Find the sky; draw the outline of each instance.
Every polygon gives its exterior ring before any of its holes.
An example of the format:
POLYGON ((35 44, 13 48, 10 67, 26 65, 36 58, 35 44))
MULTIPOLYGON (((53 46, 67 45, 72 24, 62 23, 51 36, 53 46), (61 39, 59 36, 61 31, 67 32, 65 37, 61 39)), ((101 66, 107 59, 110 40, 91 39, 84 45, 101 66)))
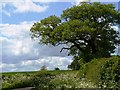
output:
MULTIPOLYGON (((38 44, 38 41, 35 41, 31 39, 30 34, 30 29, 34 23, 39 21, 51 15, 61 16, 59 15, 62 14, 62 11, 71 6, 76 5, 81 1, 84 1, 82 0, 37 0, 4 0, 0 2, 0 52, 1 61, 0 64, 0 72, 9 72, 28 71, 33 71, 40 70, 40 68, 44 65, 48 68, 46 69, 52 70, 56 67, 58 67, 61 69, 67 69, 67 66, 72 62, 72 58, 71 56, 67 56, 67 51, 60 53, 62 46, 59 46, 55 47, 42 45, 38 44)), ((113 3, 112 0, 106 0, 106 2, 110 2, 113 3)), ((117 2, 120 0, 116 0, 113 2, 117 2)), ((101 0, 96 0, 98 1, 103 1, 101 0)), ((116 3, 115 3, 116 5, 118 4, 116 3)), ((85 0, 88 1, 90 0, 85 0)))

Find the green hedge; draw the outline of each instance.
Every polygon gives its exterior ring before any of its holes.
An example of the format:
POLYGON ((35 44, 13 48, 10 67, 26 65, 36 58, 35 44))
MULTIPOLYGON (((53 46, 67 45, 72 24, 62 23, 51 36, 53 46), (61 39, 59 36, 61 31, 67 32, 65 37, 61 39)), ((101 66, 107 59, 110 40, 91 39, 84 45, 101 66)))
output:
POLYGON ((103 88, 120 88, 120 57, 114 56, 115 57, 106 58, 94 59, 90 62, 86 64, 83 65, 80 70, 79 75, 82 80, 83 77, 86 81, 90 81, 95 83, 98 87, 103 88))

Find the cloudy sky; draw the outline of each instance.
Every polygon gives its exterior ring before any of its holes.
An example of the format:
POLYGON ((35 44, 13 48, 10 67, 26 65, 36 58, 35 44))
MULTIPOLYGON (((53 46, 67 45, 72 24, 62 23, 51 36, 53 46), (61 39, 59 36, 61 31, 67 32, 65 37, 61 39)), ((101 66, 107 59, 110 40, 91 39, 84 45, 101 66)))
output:
MULTIPOLYGON (((41 66, 46 65, 49 70, 56 68, 54 67, 58 67, 61 69, 67 69, 67 65, 71 63, 72 59, 72 57, 68 57, 66 51, 61 53, 59 52, 62 46, 54 47, 45 46, 41 45, 38 44, 38 41, 35 41, 31 40, 30 33, 30 29, 34 22, 40 21, 42 19, 51 15, 54 15, 59 16, 62 12, 64 10, 69 7, 70 7, 75 4, 77 4, 81 1, 84 1, 82 0, 69 0, 69 2, 66 0, 8 0, 2 0, 4 1, 0 2, 0 27, 0 52, 1 50, 0 57, 1 57, 0 68, 3 72, 24 71, 28 71, 39 70, 41 66)), ((116 0, 116 2, 118 1, 120 0, 116 0)), ((90 0, 85 0, 88 1, 90 0)), ((96 0, 99 1, 101 0, 96 0)))

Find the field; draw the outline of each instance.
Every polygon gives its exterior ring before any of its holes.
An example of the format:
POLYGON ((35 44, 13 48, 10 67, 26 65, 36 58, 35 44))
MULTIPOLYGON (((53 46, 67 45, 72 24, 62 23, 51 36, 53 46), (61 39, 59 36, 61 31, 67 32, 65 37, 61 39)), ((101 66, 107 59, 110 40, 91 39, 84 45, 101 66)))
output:
POLYGON ((2 86, 2 90, 14 89, 16 88, 31 87, 35 87, 35 90, 39 90, 41 88, 90 88, 95 87, 91 82, 87 83, 83 81, 81 81, 77 75, 78 73, 78 71, 66 70, 61 70, 55 71, 55 70, 53 71, 43 71, 27 72, 16 72, 6 73, 2 73, 2 79, 3 81, 2 86))

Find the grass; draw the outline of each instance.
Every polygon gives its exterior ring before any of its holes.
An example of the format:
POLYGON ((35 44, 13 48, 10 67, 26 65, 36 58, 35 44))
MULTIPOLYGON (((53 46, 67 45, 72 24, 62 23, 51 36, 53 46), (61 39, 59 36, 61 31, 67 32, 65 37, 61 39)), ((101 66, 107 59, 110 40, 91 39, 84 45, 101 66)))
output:
POLYGON ((84 82, 80 80, 78 76, 77 77, 78 71, 68 70, 54 70, 52 71, 43 71, 27 72, 16 72, 2 73, 2 79, 3 81, 2 86, 2 90, 15 89, 15 88, 30 87, 35 87, 35 90, 39 90, 39 88, 51 87, 52 88, 64 88, 62 87, 71 88, 75 87, 78 88, 82 88, 93 87, 93 84, 84 82))
POLYGON ((61 73, 62 74, 72 72, 77 72, 75 71, 61 70, 59 71, 45 71, 45 73, 40 71, 25 72, 10 72, 6 73, 8 72, 4 73, 0 73, 2 74, 2 90, 12 89, 16 88, 25 87, 34 86, 34 83, 36 82, 34 82, 37 77, 37 81, 39 81, 41 77, 40 74, 42 75, 46 73, 47 74, 54 76, 60 74, 61 73))
POLYGON ((26 72, 6 72, 0 73, 0 74, 5 75, 9 75, 22 74, 33 74, 39 72, 37 71, 30 71, 26 72))
POLYGON ((35 74, 29 73, 19 73, 15 72, 17 73, 3 73, 2 78, 2 82, 3 80, 2 85, 2 89, 4 90, 17 88, 31 86, 31 77, 35 74))

